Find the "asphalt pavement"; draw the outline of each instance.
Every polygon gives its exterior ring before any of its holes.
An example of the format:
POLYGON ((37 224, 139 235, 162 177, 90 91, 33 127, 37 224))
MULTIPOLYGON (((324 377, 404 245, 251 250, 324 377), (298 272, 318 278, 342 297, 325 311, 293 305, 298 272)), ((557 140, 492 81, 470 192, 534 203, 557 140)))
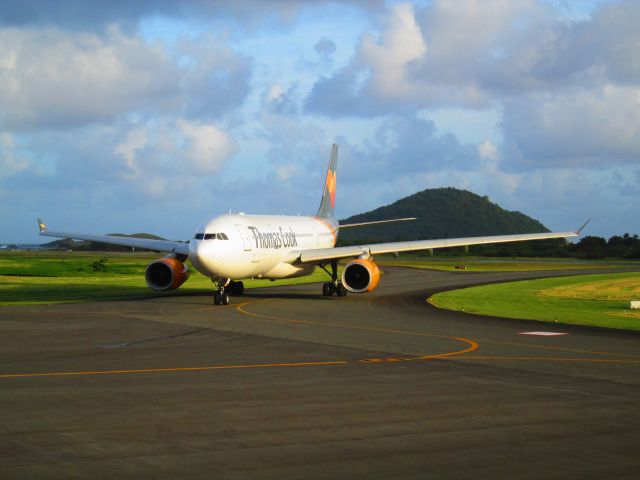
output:
POLYGON ((0 478, 195 478, 220 479, 271 478, 365 479, 380 478, 522 478, 640 478, 640 334, 469 315, 436 309, 424 301, 433 292, 461 286, 577 272, 522 272, 500 273, 443 272, 411 269, 387 269, 380 287, 370 294, 325 298, 318 284, 250 290, 227 306, 214 306, 211 295, 150 296, 147 300, 0 308, 0 478), (559 334, 552 336, 524 335, 534 331, 559 334))

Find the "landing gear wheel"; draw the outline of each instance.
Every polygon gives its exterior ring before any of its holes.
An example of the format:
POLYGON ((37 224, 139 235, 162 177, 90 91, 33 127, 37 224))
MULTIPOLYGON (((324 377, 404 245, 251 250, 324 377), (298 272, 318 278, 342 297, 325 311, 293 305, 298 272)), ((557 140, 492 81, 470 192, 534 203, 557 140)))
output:
POLYGON ((220 292, 216 291, 215 293, 214 291, 214 304, 216 305, 220 305, 222 300, 220 292))
POLYGON ((337 285, 336 292, 337 296, 339 297, 343 297, 347 295, 347 291, 346 289, 342 283, 340 283, 337 285))
POLYGON ((233 282, 232 284, 231 293, 234 295, 243 295, 244 291, 244 285, 242 281, 237 281, 239 282, 233 282))
POLYGON ((333 285, 329 282, 325 282, 323 285, 323 296, 331 296, 333 293, 333 285))
POLYGON ((225 291, 220 294, 221 298, 221 303, 224 305, 228 305, 229 303, 229 293, 225 291))

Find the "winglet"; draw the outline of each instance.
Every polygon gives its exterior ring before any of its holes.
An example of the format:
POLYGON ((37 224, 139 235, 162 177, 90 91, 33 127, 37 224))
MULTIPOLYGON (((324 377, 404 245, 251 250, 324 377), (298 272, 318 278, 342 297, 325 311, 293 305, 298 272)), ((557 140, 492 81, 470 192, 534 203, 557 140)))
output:
POLYGON ((591 218, 589 218, 575 233, 578 235, 580 235, 582 231, 587 225, 591 220, 591 218))
POLYGON ((39 218, 37 220, 40 234, 44 233, 46 230, 46 226, 44 222, 39 218))

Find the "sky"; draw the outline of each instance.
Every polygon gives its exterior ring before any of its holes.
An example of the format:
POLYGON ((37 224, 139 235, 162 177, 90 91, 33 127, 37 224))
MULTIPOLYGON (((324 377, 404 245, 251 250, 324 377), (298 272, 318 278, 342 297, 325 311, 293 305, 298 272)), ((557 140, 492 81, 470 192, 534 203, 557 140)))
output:
POLYGON ((605 236, 640 233, 640 28, 640 2, 633 0, 439 0, 414 2, 363 0, 342 1, 250 0, 241 1, 171 0, 31 0, 27 2, 0 0, 0 243, 38 243, 36 217, 42 217, 51 229, 87 233, 154 233, 170 239, 189 239, 201 221, 223 213, 314 214, 317 210, 332 142, 340 144, 336 214, 340 218, 371 210, 427 188, 456 187, 486 196, 507 210, 519 210, 555 230, 575 229, 592 216, 587 234, 605 236))

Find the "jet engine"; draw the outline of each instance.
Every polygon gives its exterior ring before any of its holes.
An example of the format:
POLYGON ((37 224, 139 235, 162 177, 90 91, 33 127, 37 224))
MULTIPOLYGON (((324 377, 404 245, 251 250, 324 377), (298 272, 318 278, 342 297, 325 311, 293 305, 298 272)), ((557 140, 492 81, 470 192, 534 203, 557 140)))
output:
POLYGON ((349 262, 344 268, 342 276, 342 282, 346 289, 353 293, 362 293, 374 290, 378 285, 380 277, 380 272, 376 263, 368 259, 356 259, 349 262))
POLYGON ((145 277, 146 282, 149 288, 158 291, 162 291, 175 289, 181 286, 189 277, 189 272, 185 264, 175 258, 167 257, 153 261, 149 264, 146 270, 145 277))

